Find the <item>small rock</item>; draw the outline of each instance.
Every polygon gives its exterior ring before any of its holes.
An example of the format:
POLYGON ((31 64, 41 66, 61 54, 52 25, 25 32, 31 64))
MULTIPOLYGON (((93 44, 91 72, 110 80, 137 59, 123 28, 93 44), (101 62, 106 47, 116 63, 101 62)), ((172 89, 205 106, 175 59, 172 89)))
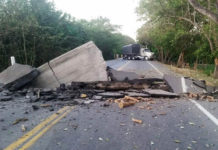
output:
POLYGON ((105 103, 104 102, 103 107, 109 107, 111 105, 109 103, 105 103))
POLYGON ((49 111, 54 111, 54 108, 50 108, 49 111))
POLYGON ((81 94, 80 97, 82 98, 86 98, 88 96, 85 94, 81 94))
POLYGON ((99 137, 98 139, 99 141, 103 141, 103 138, 99 137))
POLYGON ((102 98, 102 96, 94 95, 92 99, 97 100, 101 100, 102 98))
POLYGON ((88 100, 84 102, 84 104, 88 104, 93 103, 96 101, 94 100, 88 100))
POLYGON ((32 105, 33 110, 38 110, 39 108, 40 107, 36 105, 32 105))
POLYGON ((24 131, 25 133, 26 129, 25 125, 21 125, 21 129, 23 133, 24 131))

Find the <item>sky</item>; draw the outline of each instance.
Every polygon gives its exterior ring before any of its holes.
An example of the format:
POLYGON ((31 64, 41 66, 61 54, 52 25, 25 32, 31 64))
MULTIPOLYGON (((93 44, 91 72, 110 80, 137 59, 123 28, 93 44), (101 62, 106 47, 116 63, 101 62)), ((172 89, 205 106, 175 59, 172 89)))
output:
POLYGON ((143 24, 141 22, 137 21, 138 18, 136 12, 135 14, 135 9, 137 6, 139 2, 139 0, 54 0, 57 9, 70 14, 77 19, 84 19, 89 20, 94 19, 100 16, 109 18, 112 24, 121 25, 121 29, 120 32, 133 38, 134 39, 136 39, 136 33, 137 29, 143 24))

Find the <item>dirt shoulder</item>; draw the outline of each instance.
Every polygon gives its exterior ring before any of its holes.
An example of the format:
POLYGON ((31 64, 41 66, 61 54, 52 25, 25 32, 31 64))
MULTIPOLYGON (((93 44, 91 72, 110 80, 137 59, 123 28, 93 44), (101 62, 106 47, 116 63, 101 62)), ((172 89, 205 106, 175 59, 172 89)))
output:
POLYGON ((192 77, 193 78, 199 80, 205 80, 208 85, 214 86, 218 86, 218 79, 215 79, 211 76, 209 76, 205 74, 200 70, 195 70, 188 68, 178 68, 174 66, 170 65, 167 65, 165 64, 169 69, 175 72, 184 76, 192 77))

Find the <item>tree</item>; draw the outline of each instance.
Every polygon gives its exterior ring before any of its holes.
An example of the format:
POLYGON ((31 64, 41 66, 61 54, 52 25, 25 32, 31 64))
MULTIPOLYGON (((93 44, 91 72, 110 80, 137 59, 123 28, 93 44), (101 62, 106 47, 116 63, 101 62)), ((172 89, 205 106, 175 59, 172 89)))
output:
MULTIPOLYGON (((201 5, 196 1, 198 0, 188 0, 188 1, 194 8, 195 9, 202 14, 206 16, 212 20, 217 24, 218 24, 218 14, 213 12, 214 11, 208 10, 211 8, 209 7, 208 6, 209 9, 206 8, 201 5)), ((217 8, 215 9, 218 9, 218 0, 216 0, 216 4, 215 4, 217 8)))

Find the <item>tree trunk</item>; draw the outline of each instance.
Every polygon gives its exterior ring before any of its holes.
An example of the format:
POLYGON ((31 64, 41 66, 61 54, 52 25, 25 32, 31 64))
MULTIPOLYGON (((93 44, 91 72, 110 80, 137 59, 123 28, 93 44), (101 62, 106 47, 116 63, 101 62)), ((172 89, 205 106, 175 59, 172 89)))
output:
POLYGON ((179 56, 179 58, 177 62, 177 67, 179 67, 179 68, 183 66, 184 60, 184 52, 182 51, 179 56))
POLYGON ((26 45, 26 41, 24 32, 24 28, 22 26, 22 33, 23 43, 23 47, 25 58, 25 64, 27 64, 27 56, 26 45))
POLYGON ((194 8, 195 9, 200 13, 206 16, 212 20, 217 24, 218 24, 218 14, 215 13, 205 8, 198 3, 197 0, 188 0, 188 1, 194 8))
POLYGON ((214 77, 216 79, 218 79, 218 58, 215 59, 215 64, 214 77))

